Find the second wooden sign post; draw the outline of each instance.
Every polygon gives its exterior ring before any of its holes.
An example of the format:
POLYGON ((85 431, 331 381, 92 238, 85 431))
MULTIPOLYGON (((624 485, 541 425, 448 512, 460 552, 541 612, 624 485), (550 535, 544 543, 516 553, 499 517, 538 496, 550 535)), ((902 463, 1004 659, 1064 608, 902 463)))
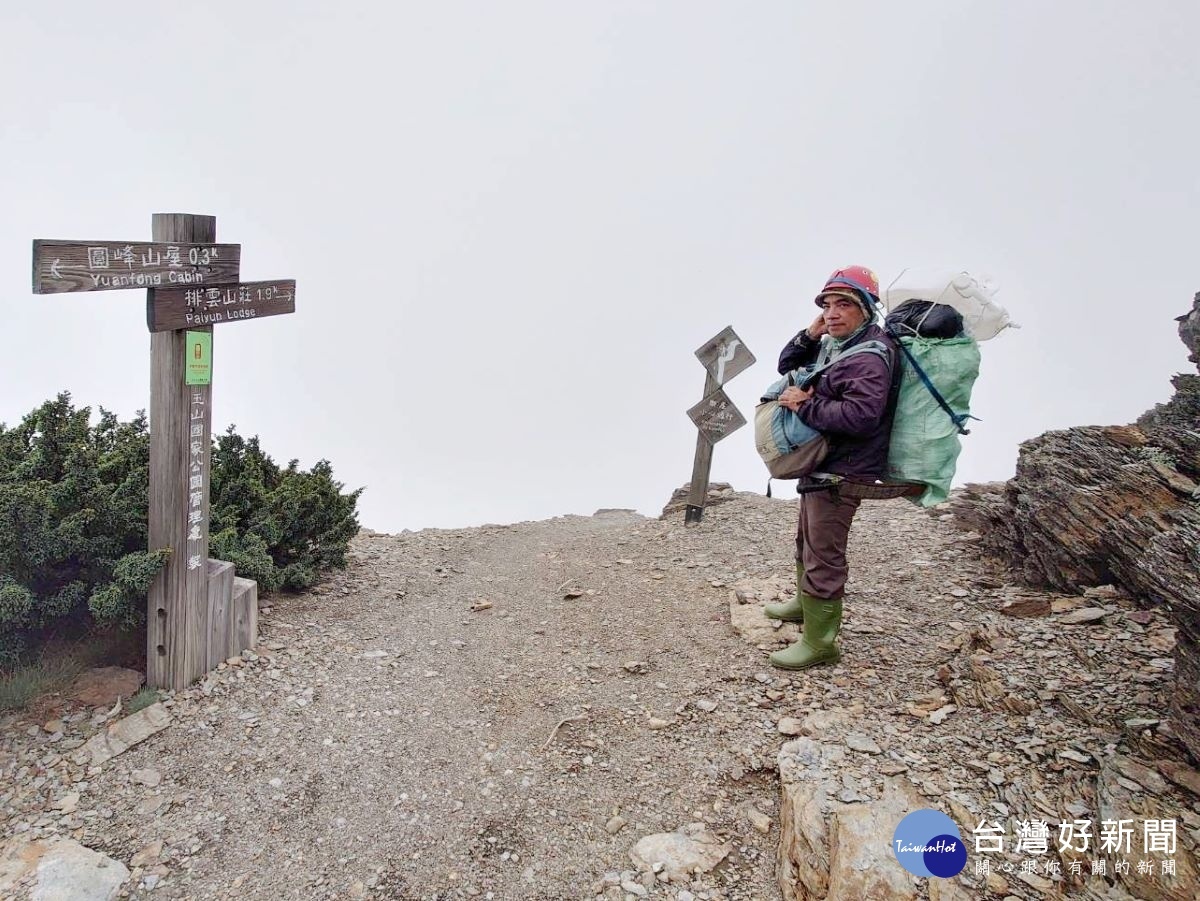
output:
POLYGON ((755 357, 731 328, 727 327, 694 352, 707 371, 703 399, 687 411, 698 430, 697 443, 692 476, 685 514, 685 523, 699 522, 702 518, 708 489, 713 447, 715 443, 745 424, 746 420, 722 389, 722 385, 754 363, 755 357))

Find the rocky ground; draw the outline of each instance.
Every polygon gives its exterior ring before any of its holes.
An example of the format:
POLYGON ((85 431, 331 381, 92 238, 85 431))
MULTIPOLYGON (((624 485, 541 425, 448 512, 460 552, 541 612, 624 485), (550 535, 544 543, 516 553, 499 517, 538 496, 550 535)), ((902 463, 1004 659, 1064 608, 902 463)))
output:
POLYGON ((1031 585, 1046 585, 1065 590, 1111 582, 1137 597, 1144 606, 1164 605, 1177 629, 1175 655, 1176 684, 1169 707, 1180 741, 1200 760, 1200 294, 1195 295, 1190 311, 1177 318, 1178 332, 1197 371, 1173 377, 1174 393, 1166 403, 1158 404, 1131 425, 1076 427, 1048 432, 1021 444, 1014 477, 1009 482, 964 486, 954 510, 983 536, 983 546, 1031 585))
POLYGON ((795 675, 770 669, 764 656, 795 630, 766 622, 760 604, 790 591, 795 502, 731 493, 710 507, 699 527, 617 511, 513 525, 357 537, 350 567, 307 595, 269 599, 259 648, 140 715, 130 747, 103 730, 123 712, 57 698, 0 728, 0 881, 18 898, 36 878, 28 864, 55 839, 72 839, 130 871, 117 893, 138 898, 629 899, 923 898, 1196 897, 1195 848, 1200 835, 1200 775, 1185 764, 1164 713, 1174 634, 1164 617, 1104 588, 1078 598, 1019 590, 979 556, 974 535, 902 501, 864 503, 854 534, 842 664, 795 675), (1014 833, 1021 821, 1101 819, 1105 814, 1178 819, 1176 876, 1091 876, 1090 855, 1055 854, 1057 829, 1033 873, 1009 841, 1004 853, 976 855, 970 833, 984 819, 1014 833), (937 807, 956 819, 973 852, 967 869, 954 881, 909 878, 892 860, 885 889, 855 881, 888 869, 855 863, 888 847, 894 825, 881 813, 888 805, 937 807))

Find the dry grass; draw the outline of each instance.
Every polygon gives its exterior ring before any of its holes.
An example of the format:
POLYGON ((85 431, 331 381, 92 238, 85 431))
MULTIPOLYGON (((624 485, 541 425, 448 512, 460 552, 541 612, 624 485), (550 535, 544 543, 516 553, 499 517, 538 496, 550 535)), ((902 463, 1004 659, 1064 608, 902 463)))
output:
POLYGON ((75 641, 46 645, 34 661, 0 672, 0 713, 25 709, 37 698, 50 693, 64 690, 81 673, 93 667, 109 664, 125 663, 128 658, 133 637, 128 634, 97 633, 75 641))
POLYGON ((131 714, 143 709, 155 703, 160 700, 160 695, 157 689, 147 687, 143 688, 130 698, 125 707, 126 714, 131 714))

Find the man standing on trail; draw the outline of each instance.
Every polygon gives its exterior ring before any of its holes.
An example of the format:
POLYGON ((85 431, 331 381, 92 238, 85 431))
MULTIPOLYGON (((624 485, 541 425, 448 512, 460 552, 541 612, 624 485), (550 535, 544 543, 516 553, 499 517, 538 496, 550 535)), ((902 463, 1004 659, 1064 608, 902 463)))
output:
MULTIPOLYGON (((871 481, 885 474, 892 414, 890 402, 892 375, 898 365, 896 347, 875 320, 879 302, 877 278, 872 271, 860 265, 834 271, 815 300, 822 313, 783 348, 777 369, 781 375, 810 364, 832 362, 811 388, 788 387, 779 397, 780 404, 796 412, 805 423, 825 435, 831 446, 820 470, 856 481, 871 481), (836 362, 847 350, 878 341, 876 352, 858 352, 836 362)), ((770 655, 770 662, 779 668, 798 670, 840 659, 836 639, 841 626, 844 588, 848 577, 847 548, 850 527, 861 500, 824 490, 801 495, 796 542, 797 596, 790 602, 767 605, 765 613, 771 618, 803 623, 802 639, 770 655)))

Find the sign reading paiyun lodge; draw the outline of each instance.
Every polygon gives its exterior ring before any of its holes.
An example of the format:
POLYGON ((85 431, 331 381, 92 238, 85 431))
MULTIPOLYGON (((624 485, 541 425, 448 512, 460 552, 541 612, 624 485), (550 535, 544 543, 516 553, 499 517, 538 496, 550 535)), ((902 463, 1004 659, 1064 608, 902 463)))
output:
POLYGON ((151 341, 149 550, 170 549, 171 554, 149 588, 147 626, 147 682, 150 687, 180 689, 257 642, 257 589, 254 581, 236 578, 233 564, 209 559, 210 472, 213 381, 212 326, 295 312, 296 283, 292 280, 240 282, 241 245, 216 243, 216 218, 186 214, 154 214, 150 242, 37 240, 33 242, 33 293, 46 294, 144 288, 151 341))
POLYGON ((99 241, 81 242, 36 239, 33 243, 33 293, 40 294, 156 287, 178 285, 214 285, 239 281, 240 245, 232 244, 163 243, 99 241))
POLYGON ((151 290, 147 305, 147 323, 151 333, 291 313, 295 311, 295 280, 283 280, 243 283, 210 287, 176 288, 160 288, 151 290))

